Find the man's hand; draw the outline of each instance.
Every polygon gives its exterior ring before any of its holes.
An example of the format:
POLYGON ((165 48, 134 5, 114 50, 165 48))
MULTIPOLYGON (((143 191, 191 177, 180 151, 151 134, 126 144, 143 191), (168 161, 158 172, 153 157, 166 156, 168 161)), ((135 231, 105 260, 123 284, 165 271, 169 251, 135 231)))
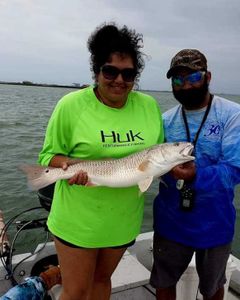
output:
POLYGON ((196 174, 196 167, 194 162, 192 161, 186 163, 179 165, 178 165, 171 170, 170 173, 173 177, 174 179, 179 180, 177 179, 182 179, 185 181, 192 181, 194 178, 196 174))

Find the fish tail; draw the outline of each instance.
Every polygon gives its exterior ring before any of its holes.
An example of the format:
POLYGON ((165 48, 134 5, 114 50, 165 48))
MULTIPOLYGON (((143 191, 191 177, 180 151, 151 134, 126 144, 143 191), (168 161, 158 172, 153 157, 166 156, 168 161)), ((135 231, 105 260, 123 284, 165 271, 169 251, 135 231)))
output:
POLYGON ((18 168, 22 171, 27 175, 28 184, 31 190, 38 190, 51 184, 55 182, 56 180, 55 178, 48 176, 46 176, 46 170, 47 168, 42 166, 36 165, 22 165, 18 168))

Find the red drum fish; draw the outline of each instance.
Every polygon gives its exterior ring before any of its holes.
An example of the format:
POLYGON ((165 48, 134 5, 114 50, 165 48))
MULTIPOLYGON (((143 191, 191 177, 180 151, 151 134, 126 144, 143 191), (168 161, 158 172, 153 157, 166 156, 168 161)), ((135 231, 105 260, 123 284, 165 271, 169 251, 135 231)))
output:
POLYGON ((119 159, 93 160, 80 160, 76 163, 71 165, 65 170, 58 168, 27 165, 22 166, 21 168, 27 175, 28 179, 28 183, 31 189, 36 190, 40 189, 57 181, 58 180, 69 179, 75 174, 80 171, 84 171, 88 174, 88 178, 91 185, 113 187, 127 187, 135 185, 138 185, 141 192, 145 192, 149 187, 155 177, 161 176, 168 172, 177 165, 193 160, 195 159, 191 155, 193 148, 193 144, 186 142, 178 142, 174 143, 165 143, 152 146, 141 151, 119 159))

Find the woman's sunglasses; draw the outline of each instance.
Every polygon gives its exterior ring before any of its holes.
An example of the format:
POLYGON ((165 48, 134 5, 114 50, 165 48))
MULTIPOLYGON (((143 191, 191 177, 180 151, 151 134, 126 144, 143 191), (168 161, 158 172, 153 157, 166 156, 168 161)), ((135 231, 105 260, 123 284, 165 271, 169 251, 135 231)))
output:
POLYGON ((186 76, 173 76, 172 79, 172 84, 175 86, 183 86, 186 81, 190 84, 194 84, 197 83, 203 79, 206 72, 202 71, 198 71, 198 72, 193 73, 186 76))
POLYGON ((128 68, 120 69, 114 66, 110 65, 103 65, 100 69, 104 77, 105 78, 109 80, 114 80, 121 74, 122 77, 125 82, 132 82, 134 81, 137 74, 136 70, 133 68, 128 68))

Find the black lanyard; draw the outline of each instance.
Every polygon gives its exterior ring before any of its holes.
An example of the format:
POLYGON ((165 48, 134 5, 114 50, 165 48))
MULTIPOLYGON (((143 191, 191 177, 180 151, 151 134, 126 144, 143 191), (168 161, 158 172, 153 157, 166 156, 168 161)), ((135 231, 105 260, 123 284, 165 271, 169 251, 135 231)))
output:
MULTIPOLYGON (((211 95, 210 94, 210 99, 206 110, 201 123, 199 128, 192 142, 192 143, 194 147, 195 148, 199 135, 204 124, 206 120, 209 113, 211 107, 212 101, 213 96, 211 95)), ((191 142, 190 137, 190 132, 187 120, 186 114, 182 106, 182 114, 186 131, 187 137, 188 142, 191 142)))

